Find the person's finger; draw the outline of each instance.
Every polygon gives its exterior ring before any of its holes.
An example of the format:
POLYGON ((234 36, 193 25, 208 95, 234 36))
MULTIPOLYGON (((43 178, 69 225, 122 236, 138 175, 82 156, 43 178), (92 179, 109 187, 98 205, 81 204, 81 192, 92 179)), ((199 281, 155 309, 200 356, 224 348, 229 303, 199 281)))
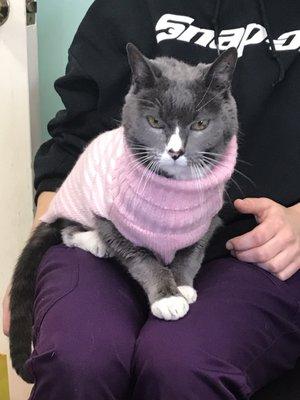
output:
POLYGON ((281 234, 277 233, 274 237, 267 241, 263 245, 248 249, 249 250, 239 251, 235 250, 235 255, 239 260, 247 262, 258 263, 263 263, 273 258, 286 248, 286 243, 283 239, 281 234))
POLYGON ((264 218, 267 210, 268 210, 276 204, 273 200, 266 198, 246 198, 244 199, 238 199, 234 201, 234 205, 237 210, 241 213, 246 214, 253 214, 256 216, 257 222, 261 222, 264 218))
POLYGON ((233 238, 226 242, 226 248, 229 250, 242 251, 257 247, 262 245, 274 237, 278 232, 278 228, 276 223, 274 223, 270 220, 266 220, 256 227, 250 231, 242 235, 233 238))
POLYGON ((276 275, 280 280, 284 281, 288 279, 294 275, 300 268, 300 265, 293 262, 292 263, 288 265, 285 269, 276 274, 276 275))
POLYGON ((294 245, 295 246, 290 246, 286 248, 281 252, 271 259, 266 262, 262 263, 257 263, 257 265, 266 270, 267 270, 275 275, 277 275, 291 264, 294 262, 297 257, 298 253, 298 248, 294 245))

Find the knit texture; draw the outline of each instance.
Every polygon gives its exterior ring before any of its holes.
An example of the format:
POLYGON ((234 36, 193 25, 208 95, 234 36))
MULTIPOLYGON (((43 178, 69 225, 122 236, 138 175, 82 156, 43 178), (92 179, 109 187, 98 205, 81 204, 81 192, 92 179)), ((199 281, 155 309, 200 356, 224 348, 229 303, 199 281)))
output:
POLYGON ((90 228, 94 229, 97 215, 111 220, 121 234, 137 246, 145 247, 151 250, 167 264, 171 263, 177 250, 193 244, 205 235, 213 217, 222 209, 224 188, 234 169, 237 153, 237 141, 235 135, 228 144, 225 153, 219 164, 201 180, 176 180, 150 173, 148 169, 139 163, 127 147, 122 127, 111 131, 103 133, 93 140, 80 157, 73 169, 53 199, 47 212, 40 220, 50 223, 59 218, 66 218, 80 223, 90 228))

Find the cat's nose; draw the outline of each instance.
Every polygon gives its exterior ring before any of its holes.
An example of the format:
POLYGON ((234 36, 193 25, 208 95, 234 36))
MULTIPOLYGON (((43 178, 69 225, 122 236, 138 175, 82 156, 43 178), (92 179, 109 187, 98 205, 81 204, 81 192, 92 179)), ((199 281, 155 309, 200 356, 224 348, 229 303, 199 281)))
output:
POLYGON ((168 154, 171 156, 174 161, 178 159, 178 158, 184 154, 184 153, 183 149, 179 149, 178 151, 173 151, 175 150, 172 149, 168 150, 168 154))

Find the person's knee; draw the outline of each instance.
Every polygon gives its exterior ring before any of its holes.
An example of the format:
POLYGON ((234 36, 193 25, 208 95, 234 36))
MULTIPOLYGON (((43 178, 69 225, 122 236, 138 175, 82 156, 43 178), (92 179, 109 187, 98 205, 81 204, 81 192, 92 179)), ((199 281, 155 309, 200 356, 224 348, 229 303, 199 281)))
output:
POLYGON ((125 344, 119 348, 107 335, 105 340, 98 341, 91 330, 89 339, 85 341, 79 340, 75 347, 74 342, 70 345, 70 337, 66 336, 62 340, 57 340, 50 350, 46 351, 40 347, 37 347, 34 354, 29 361, 28 365, 33 375, 35 384, 34 389, 34 398, 61 399, 71 399, 75 400, 88 399, 100 399, 123 398, 128 393, 129 387, 129 372, 118 351, 124 351, 125 344))
POLYGON ((179 346, 173 342, 171 337, 167 341, 157 335, 151 335, 144 331, 139 337, 136 344, 134 364, 137 375, 141 372, 151 375, 154 379, 160 378, 167 379, 172 376, 177 375, 178 377, 192 373, 192 367, 191 360, 188 354, 183 350, 183 346, 179 346))
POLYGON ((91 329, 90 335, 83 337, 75 333, 71 336, 62 332, 55 337, 51 337, 51 344, 48 342, 46 347, 43 343, 39 343, 36 348, 35 353, 29 362, 29 366, 34 376, 36 386, 39 390, 47 381, 49 385, 54 385, 56 393, 66 393, 73 398, 87 398, 92 393, 97 393, 101 398, 105 398, 107 393, 113 393, 118 398, 128 391, 129 381, 129 373, 131 357, 124 358, 130 344, 126 343, 116 342, 114 337, 111 333, 103 331, 99 335, 91 329), (114 382, 118 382, 117 387, 114 382))
MULTIPOLYGON (((64 375, 75 378, 78 377, 80 382, 99 380, 106 383, 111 375, 121 379, 124 373, 124 365, 127 361, 123 356, 126 350, 124 347, 129 344, 116 343, 114 337, 107 332, 107 334, 98 335, 91 331, 89 337, 85 337, 84 340, 79 339, 77 343, 73 339, 71 345, 68 338, 57 341, 54 350, 54 362, 57 366, 59 371, 64 375)), ((76 338, 76 331, 73 336, 76 338)))
POLYGON ((174 392, 180 393, 184 393, 192 386, 197 389, 197 393, 202 390, 207 391, 208 387, 216 387, 220 388, 220 393, 227 393, 231 392, 239 396, 247 389, 247 378, 241 369, 229 361, 206 351, 205 346, 193 344, 188 340, 176 337, 176 334, 166 336, 163 329, 155 335, 143 331, 137 342, 134 360, 135 373, 140 382, 156 382, 158 386, 165 387, 172 387, 174 392))

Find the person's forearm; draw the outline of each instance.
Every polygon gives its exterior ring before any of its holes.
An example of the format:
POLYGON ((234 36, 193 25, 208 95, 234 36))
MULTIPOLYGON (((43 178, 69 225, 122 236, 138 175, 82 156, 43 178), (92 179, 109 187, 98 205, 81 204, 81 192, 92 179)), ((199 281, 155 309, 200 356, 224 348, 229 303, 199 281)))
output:
POLYGON ((36 211, 33 223, 33 229, 37 227, 37 226, 40 222, 39 220, 40 218, 47 210, 51 201, 55 194, 55 192, 42 192, 38 198, 36 211))

